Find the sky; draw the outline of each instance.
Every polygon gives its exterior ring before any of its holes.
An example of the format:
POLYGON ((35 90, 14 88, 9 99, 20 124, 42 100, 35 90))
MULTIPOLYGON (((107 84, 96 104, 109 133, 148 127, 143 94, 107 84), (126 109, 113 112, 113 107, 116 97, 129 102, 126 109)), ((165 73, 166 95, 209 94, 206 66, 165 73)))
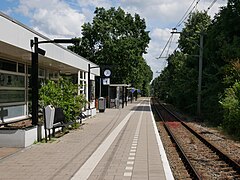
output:
POLYGON ((166 57, 174 51, 177 47, 177 41, 180 34, 174 34, 170 42, 166 47, 164 53, 163 50, 171 35, 172 28, 177 27, 178 32, 184 27, 184 23, 187 19, 184 15, 188 15, 190 10, 197 11, 207 10, 211 6, 207 13, 212 17, 219 12, 219 8, 227 5, 227 0, 0 0, 0 11, 20 22, 35 30, 52 39, 55 38, 66 38, 81 37, 81 26, 87 22, 92 22, 94 15, 94 11, 96 7, 103 7, 108 10, 111 7, 121 7, 127 13, 131 13, 133 16, 136 12, 140 17, 145 19, 151 40, 147 48, 147 52, 144 56, 147 63, 151 68, 153 72, 153 78, 157 77, 167 64, 165 56, 166 57), (161 53, 163 58, 157 59, 161 53))

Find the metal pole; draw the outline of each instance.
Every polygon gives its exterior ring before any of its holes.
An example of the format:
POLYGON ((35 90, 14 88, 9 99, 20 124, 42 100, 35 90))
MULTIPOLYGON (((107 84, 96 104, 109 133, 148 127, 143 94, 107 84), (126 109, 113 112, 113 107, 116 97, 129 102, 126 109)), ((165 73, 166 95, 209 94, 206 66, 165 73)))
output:
POLYGON ((101 86, 102 80, 100 76, 100 88, 99 93, 99 97, 101 97, 101 86))
POLYGON ((122 86, 122 108, 124 108, 124 86, 122 86))
POLYGON ((197 102, 197 115, 200 116, 201 114, 201 94, 202 78, 202 71, 203 55, 203 34, 201 31, 200 36, 200 44, 199 59, 199 69, 198 84, 197 102))
POLYGON ((90 69, 90 64, 88 64, 88 109, 90 109, 90 105, 91 97, 90 98, 91 94, 91 87, 90 82, 91 84, 90 79, 90 71, 91 67, 90 69))
POLYGON ((127 100, 128 102, 127 96, 127 92, 128 94, 127 89, 127 87, 125 87, 125 104, 127 107, 127 100))
POLYGON ((38 38, 36 37, 34 37, 34 53, 32 53, 32 67, 31 71, 32 85, 32 125, 37 125, 38 123, 38 38))

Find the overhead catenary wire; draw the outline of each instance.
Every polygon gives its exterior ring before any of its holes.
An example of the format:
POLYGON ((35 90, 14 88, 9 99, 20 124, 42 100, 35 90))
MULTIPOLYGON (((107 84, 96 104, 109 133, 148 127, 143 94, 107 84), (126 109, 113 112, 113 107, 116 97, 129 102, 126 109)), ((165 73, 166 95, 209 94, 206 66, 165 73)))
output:
POLYGON ((187 10, 179 21, 175 27, 176 28, 180 26, 187 15, 190 9, 196 0, 193 0, 193 1, 187 10))
POLYGON ((213 6, 216 2, 218 0, 213 0, 209 7, 208 7, 206 12, 208 13, 208 12, 213 6))
POLYGON ((170 39, 168 47, 166 54, 166 56, 168 56, 169 50, 170 49, 173 37, 174 36, 170 36, 170 39))
POLYGON ((191 15, 194 10, 194 8, 195 10, 197 6, 200 1, 201 0, 198 0, 194 6, 192 8, 190 12, 189 10, 189 13, 184 17, 180 23, 178 23, 176 27, 174 28, 176 28, 182 25, 183 21, 184 23, 186 19, 191 15))
MULTIPOLYGON (((181 26, 181 25, 189 16, 197 6, 200 1, 201 0, 197 0, 197 3, 196 0, 192 0, 194 1, 192 2, 187 10, 183 16, 179 21, 175 27, 172 29, 177 29, 177 27, 181 26), (195 6, 194 4, 195 2, 195 6)), ((160 55, 157 59, 163 58, 167 58, 166 57, 162 57, 162 56, 164 52, 167 47, 168 46, 169 46, 168 50, 169 52, 170 47, 169 42, 170 44, 171 38, 172 40, 173 32, 170 37, 169 38, 169 39, 163 49, 160 55)))
POLYGON ((162 51, 160 55, 157 59, 158 59, 162 58, 162 54, 163 54, 170 41, 172 38, 173 34, 172 33, 168 40, 162 51))

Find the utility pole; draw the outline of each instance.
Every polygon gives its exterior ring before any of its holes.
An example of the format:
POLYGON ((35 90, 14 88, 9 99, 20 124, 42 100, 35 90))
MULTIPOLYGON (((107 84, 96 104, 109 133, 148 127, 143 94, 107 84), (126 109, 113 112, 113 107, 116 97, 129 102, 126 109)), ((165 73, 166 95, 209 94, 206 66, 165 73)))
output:
POLYGON ((199 69, 198 84, 197 100, 197 115, 200 116, 201 114, 201 94, 202 78, 202 72, 203 56, 203 32, 201 32, 200 35, 200 43, 199 58, 199 69))
MULTIPOLYGON (((199 50, 199 68, 198 83, 197 100, 197 114, 200 118, 201 114, 201 95, 202 91, 201 93, 202 83, 202 72, 203 56, 203 36, 204 34, 202 30, 200 33, 200 45, 198 45, 200 49, 199 50)), ((179 34, 182 32, 177 32, 175 28, 174 28, 172 32, 170 33, 175 34, 179 34)), ((193 43, 197 44, 196 42, 193 43)))

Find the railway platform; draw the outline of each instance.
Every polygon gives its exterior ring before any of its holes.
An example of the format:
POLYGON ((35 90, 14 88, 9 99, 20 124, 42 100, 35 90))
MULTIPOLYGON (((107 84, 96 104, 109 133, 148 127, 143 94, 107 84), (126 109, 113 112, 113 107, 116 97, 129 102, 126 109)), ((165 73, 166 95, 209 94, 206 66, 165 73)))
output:
POLYGON ((129 104, 122 109, 108 109, 103 113, 98 113, 96 117, 86 120, 83 125, 79 129, 70 131, 69 133, 59 138, 52 142, 36 144, 24 149, 4 158, 0 159, 0 180, 11 179, 40 179, 44 180, 49 179, 62 179, 83 180, 87 179, 126 180, 158 180, 173 179, 171 171, 160 139, 158 133, 151 111, 150 102, 150 98, 141 98, 137 101, 129 104))

